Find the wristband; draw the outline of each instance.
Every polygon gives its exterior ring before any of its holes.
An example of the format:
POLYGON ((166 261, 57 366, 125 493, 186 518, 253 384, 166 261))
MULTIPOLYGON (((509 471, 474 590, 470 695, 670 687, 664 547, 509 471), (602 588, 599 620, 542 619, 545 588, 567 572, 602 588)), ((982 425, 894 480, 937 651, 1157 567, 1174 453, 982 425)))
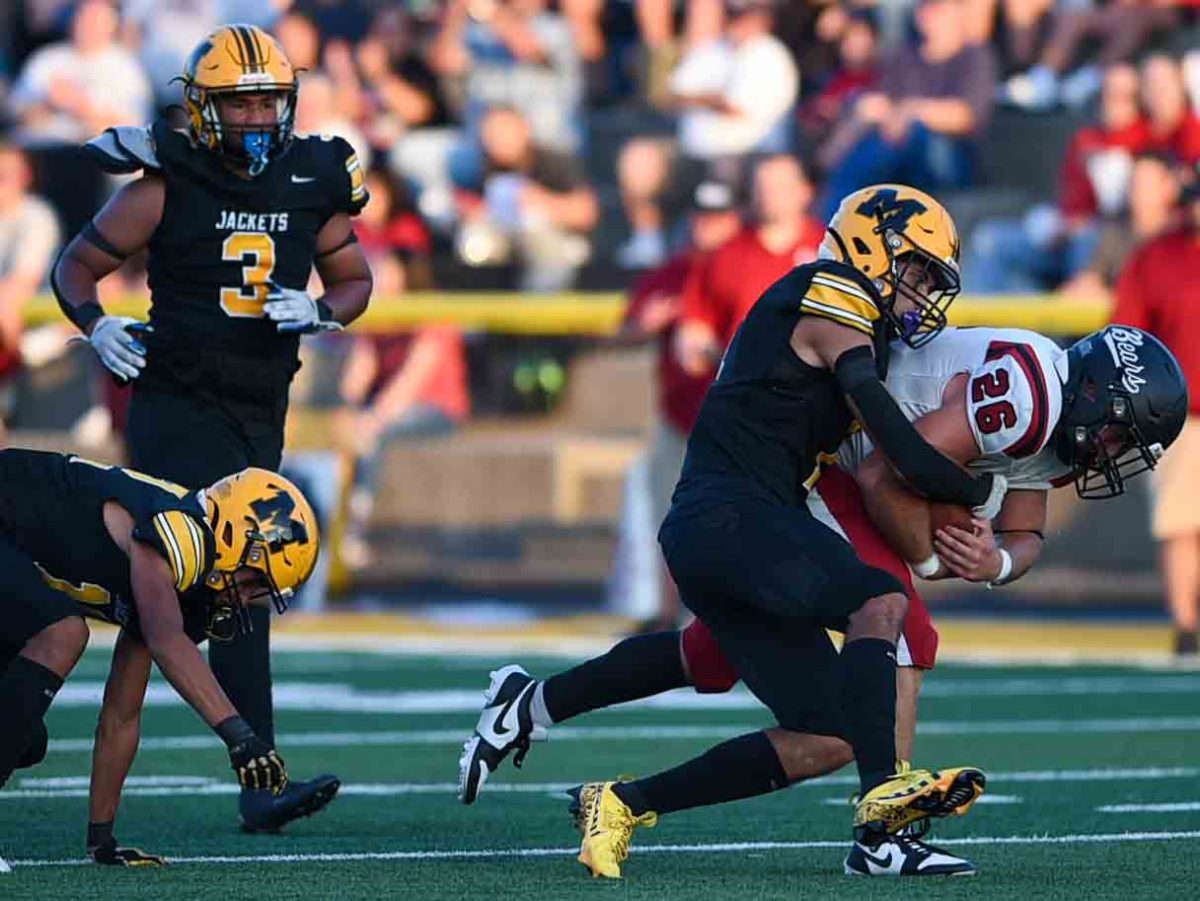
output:
POLYGON ((69 315, 73 322, 85 336, 89 336, 94 323, 105 315, 103 308, 96 302, 88 301, 75 307, 69 315))
POLYGON ((987 588, 993 588, 1002 585, 1011 574, 1013 567, 1013 562, 1011 556, 1007 550, 1003 548, 999 548, 999 553, 1001 560, 1001 566, 998 575, 993 579, 985 583, 987 588))
POLYGON ((227 718, 213 727, 216 733, 231 751, 235 747, 251 739, 255 738, 255 734, 247 722, 240 716, 235 715, 227 718))
POLYGON ((941 560, 935 552, 927 559, 911 566, 914 573, 920 577, 927 579, 938 572, 941 568, 941 560))

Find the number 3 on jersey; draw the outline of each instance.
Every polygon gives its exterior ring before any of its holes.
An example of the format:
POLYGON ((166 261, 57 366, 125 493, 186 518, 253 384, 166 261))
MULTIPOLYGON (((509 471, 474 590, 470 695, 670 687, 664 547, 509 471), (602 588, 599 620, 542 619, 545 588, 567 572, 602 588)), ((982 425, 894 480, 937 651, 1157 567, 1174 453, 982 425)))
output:
POLYGON ((242 287, 224 287, 220 289, 220 305, 229 317, 261 318, 268 291, 268 286, 275 264, 275 242, 271 235, 259 232, 233 232, 222 243, 222 262, 242 263, 242 287))

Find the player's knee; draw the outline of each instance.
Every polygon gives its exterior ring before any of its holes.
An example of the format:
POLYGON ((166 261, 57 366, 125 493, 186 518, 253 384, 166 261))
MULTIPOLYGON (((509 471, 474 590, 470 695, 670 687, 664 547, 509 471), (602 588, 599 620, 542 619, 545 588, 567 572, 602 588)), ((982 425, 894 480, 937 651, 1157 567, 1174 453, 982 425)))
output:
POLYGON ((908 598, 900 592, 890 592, 870 599, 850 617, 850 631, 858 637, 873 636, 887 638, 894 640, 900 633, 907 614, 908 598))
POLYGON ((57 621, 29 639, 22 650, 22 655, 46 667, 64 678, 74 667, 86 647, 90 633, 82 616, 73 616, 57 621))

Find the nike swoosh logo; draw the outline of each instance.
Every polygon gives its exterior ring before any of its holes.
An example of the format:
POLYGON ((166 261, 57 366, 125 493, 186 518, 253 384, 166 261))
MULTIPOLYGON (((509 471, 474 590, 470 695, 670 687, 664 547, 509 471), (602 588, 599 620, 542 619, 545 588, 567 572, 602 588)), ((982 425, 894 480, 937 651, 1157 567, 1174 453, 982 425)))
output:
POLYGON ((519 715, 514 708, 525 694, 536 686, 536 682, 531 682, 502 708, 485 710, 482 715, 476 731, 482 739, 497 748, 504 748, 519 733, 519 715), (516 715, 510 719, 511 714, 516 715))
POLYGON ((897 848, 889 847, 884 855, 877 857, 864 849, 863 852, 869 869, 874 874, 879 874, 897 871, 902 864, 902 856, 897 848))
POLYGON ((309 183, 315 181, 315 177, 306 177, 298 176, 293 174, 291 177, 291 181, 296 184, 309 183))

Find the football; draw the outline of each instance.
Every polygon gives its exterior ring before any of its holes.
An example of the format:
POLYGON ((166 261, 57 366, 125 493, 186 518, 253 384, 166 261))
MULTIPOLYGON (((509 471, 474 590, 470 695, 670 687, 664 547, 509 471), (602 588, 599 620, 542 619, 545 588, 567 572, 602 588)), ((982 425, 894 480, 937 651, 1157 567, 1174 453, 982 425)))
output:
POLYGON ((971 511, 967 507, 948 503, 930 502, 931 534, 935 534, 940 529, 948 525, 954 525, 969 531, 973 528, 971 511))

